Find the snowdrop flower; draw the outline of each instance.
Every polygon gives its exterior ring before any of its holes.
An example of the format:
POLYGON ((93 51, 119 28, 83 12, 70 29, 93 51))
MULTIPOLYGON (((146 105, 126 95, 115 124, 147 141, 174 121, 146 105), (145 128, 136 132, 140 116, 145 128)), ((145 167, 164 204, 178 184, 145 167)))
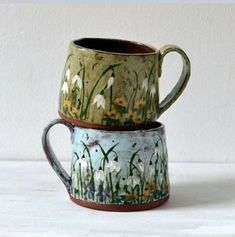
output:
POLYGON ((143 88, 146 92, 148 89, 148 78, 145 78, 143 81, 142 86, 142 90, 143 88))
POLYGON ((70 68, 68 68, 65 74, 65 76, 68 80, 70 77, 70 68))
POLYGON ((79 183, 77 175, 77 173, 73 172, 72 177, 73 187, 77 189, 79 188, 79 183))
POLYGON ((65 81, 62 86, 61 90, 64 94, 68 93, 68 83, 65 81))
POLYGON ((127 181, 127 185, 129 185, 133 188, 136 188, 134 187, 140 183, 140 179, 137 177, 133 175, 132 175, 128 177, 127 181))
POLYGON ((121 168, 120 167, 119 163, 117 161, 113 160, 111 161, 109 161, 109 162, 106 166, 110 173, 111 172, 115 172, 113 171, 119 172, 121 168))
POLYGON ((144 167, 145 169, 144 164, 140 158, 138 161, 138 166, 141 172, 144 172, 144 167))
POLYGON ((93 104, 96 104, 97 102, 97 108, 102 107, 104 110, 105 108, 105 99, 103 95, 99 94, 97 94, 94 99, 93 104))
POLYGON ((78 83, 77 84, 80 90, 82 87, 82 80, 79 75, 76 74, 73 78, 72 80, 72 84, 78 83))
POLYGON ((156 86, 154 85, 152 85, 150 91, 150 96, 153 96, 153 98, 156 93, 156 86))
POLYGON ((153 164, 151 160, 150 159, 149 166, 149 173, 150 177, 155 173, 155 169, 153 164))
POLYGON ((114 77, 113 76, 109 78, 107 85, 107 89, 108 89, 112 86, 114 81, 114 77))
POLYGON ((101 166, 98 171, 96 171, 95 175, 95 179, 98 181, 104 181, 105 179, 105 175, 102 169, 101 170, 101 166))
POLYGON ((81 168, 86 169, 87 165, 87 160, 83 157, 79 160, 79 164, 81 165, 81 168))

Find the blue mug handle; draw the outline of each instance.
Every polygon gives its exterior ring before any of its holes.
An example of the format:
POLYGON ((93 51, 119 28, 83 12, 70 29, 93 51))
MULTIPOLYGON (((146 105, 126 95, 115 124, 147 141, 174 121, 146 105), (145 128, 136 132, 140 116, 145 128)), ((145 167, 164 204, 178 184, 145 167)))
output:
POLYGON ((57 124, 62 124, 66 126, 70 131, 71 135, 71 139, 73 140, 73 135, 74 129, 73 125, 69 123, 64 120, 60 119, 56 119, 52 121, 44 128, 42 138, 42 146, 47 159, 53 169, 59 177, 65 186, 69 194, 70 193, 71 179, 71 178, 64 168, 63 168, 61 164, 55 155, 55 154, 51 146, 49 136, 49 132, 52 127, 57 124))

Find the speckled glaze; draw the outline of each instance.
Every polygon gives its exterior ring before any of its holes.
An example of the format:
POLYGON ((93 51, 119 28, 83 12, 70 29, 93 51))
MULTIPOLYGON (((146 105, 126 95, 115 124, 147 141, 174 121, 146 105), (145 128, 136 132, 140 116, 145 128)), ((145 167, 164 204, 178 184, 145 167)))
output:
POLYGON ((169 198, 169 188, 167 154, 164 125, 155 122, 154 128, 146 130, 126 131, 109 131, 75 127, 63 120, 54 120, 45 128, 43 136, 43 147, 49 161, 53 168, 64 183, 69 193, 72 200, 77 203, 92 208, 104 210, 139 210, 146 209, 158 206, 164 203, 169 198), (72 138, 72 152, 71 177, 66 173, 55 156, 50 146, 48 133, 51 127, 58 123, 62 123, 70 129, 72 138))
POLYGON ((184 89, 188 81, 190 74, 190 63, 188 58, 184 51, 178 47, 173 45, 168 45, 158 50, 153 47, 129 41, 110 39, 87 39, 92 41, 90 44, 91 48, 79 45, 86 39, 75 40, 70 43, 68 55, 65 66, 60 90, 59 109, 59 113, 62 118, 77 125, 88 126, 93 124, 100 125, 100 129, 106 126, 129 126, 141 124, 148 124, 157 119, 180 95, 184 89), (161 75, 161 68, 163 59, 166 54, 175 50, 182 56, 183 64, 182 74, 177 84, 165 99, 159 104, 159 91, 158 80, 161 75), (117 50, 114 52, 107 50, 99 50, 99 44, 104 41, 111 45, 120 45, 125 44, 124 52, 117 50))

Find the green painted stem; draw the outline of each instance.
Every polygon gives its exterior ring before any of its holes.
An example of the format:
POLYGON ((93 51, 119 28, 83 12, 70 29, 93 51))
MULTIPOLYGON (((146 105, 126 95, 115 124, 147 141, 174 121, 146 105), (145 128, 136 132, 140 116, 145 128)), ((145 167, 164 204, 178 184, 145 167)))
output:
POLYGON ((82 85, 82 101, 80 116, 82 119, 83 113, 84 100, 85 94, 85 86, 84 82, 85 76, 85 65, 83 70, 82 85))
POLYGON ((82 199, 83 197, 83 190, 82 177, 81 168, 81 164, 79 164, 79 169, 80 181, 81 195, 82 199))
POLYGON ((112 177, 111 173, 109 171, 109 176, 110 186, 112 195, 111 199, 112 197, 112 203, 114 203, 114 194, 113 190, 112 177))
POLYGON ((136 71, 132 71, 135 73, 136 85, 135 92, 133 98, 132 111, 134 111, 135 101, 136 96, 138 88, 138 75, 136 71))

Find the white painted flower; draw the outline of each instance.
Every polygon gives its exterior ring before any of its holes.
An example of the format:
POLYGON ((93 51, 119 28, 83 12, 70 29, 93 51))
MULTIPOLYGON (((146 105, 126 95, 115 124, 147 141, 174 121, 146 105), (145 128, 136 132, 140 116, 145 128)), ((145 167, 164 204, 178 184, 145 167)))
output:
POLYGON ((143 88, 146 92, 148 89, 148 78, 145 78, 142 83, 142 90, 143 88))
POLYGON ((104 110, 105 108, 105 99, 103 95, 99 94, 97 94, 94 99, 93 104, 96 104, 97 102, 97 108, 102 107, 104 110))
POLYGON ((105 175, 102 169, 98 169, 100 170, 96 171, 95 176, 95 180, 100 181, 104 181, 105 179, 105 175))
POLYGON ((129 185, 133 188, 136 188, 134 187, 140 183, 140 179, 137 177, 133 175, 132 175, 128 177, 127 181, 127 185, 129 185))
POLYGON ((149 166, 149 172, 150 178, 155 172, 155 168, 152 162, 153 161, 150 161, 149 166))
POLYGON ((107 89, 108 89, 112 86, 114 81, 114 77, 113 76, 109 78, 107 85, 107 89))
POLYGON ((111 172, 115 172, 113 171, 119 172, 121 168, 120 167, 119 163, 117 161, 113 160, 111 161, 109 161, 109 162, 106 166, 110 173, 111 172))
POLYGON ((160 153, 160 147, 157 145, 155 148, 155 152, 154 153, 155 155, 159 155, 160 153))
POLYGON ((65 81, 62 86, 61 91, 65 94, 69 93, 68 92, 68 83, 65 81))
POLYGON ((80 90, 82 87, 82 80, 79 75, 76 74, 72 79, 72 84, 78 83, 77 84, 80 90))
POLYGON ((69 81, 70 75, 70 68, 68 68, 65 74, 65 76, 69 81))
POLYGON ((79 161, 79 163, 81 166, 81 168, 85 169, 86 168, 88 164, 87 165, 87 160, 85 158, 81 158, 79 161))
POLYGON ((75 171, 72 175, 72 177, 73 187, 77 189, 79 188, 79 184, 78 179, 76 172, 75 171))
POLYGON ((139 159, 138 164, 138 166, 141 172, 144 172, 145 166, 144 168, 144 164, 141 159, 140 161, 139 159))
POLYGON ((152 85, 150 91, 150 96, 153 96, 153 98, 156 93, 156 86, 154 85, 152 85))

